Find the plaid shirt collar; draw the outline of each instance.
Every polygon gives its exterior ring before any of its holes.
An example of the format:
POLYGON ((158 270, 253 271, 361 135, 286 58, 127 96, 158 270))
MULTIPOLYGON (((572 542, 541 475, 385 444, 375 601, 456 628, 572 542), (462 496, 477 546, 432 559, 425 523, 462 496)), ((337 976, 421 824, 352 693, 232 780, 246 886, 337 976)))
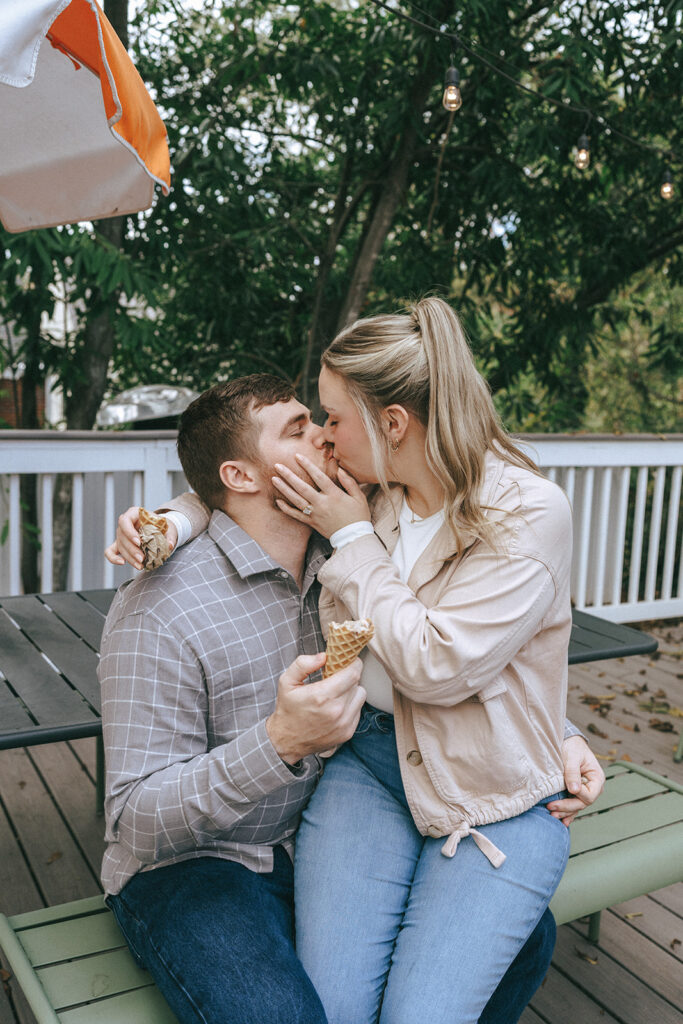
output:
MULTIPOLYGON (((256 541, 222 510, 214 510, 211 517, 208 528, 209 535, 233 566, 243 580, 258 574, 281 570, 279 563, 266 553, 256 541)), ((304 577, 304 592, 306 591, 331 552, 331 547, 326 539, 313 532, 307 550, 304 577)))

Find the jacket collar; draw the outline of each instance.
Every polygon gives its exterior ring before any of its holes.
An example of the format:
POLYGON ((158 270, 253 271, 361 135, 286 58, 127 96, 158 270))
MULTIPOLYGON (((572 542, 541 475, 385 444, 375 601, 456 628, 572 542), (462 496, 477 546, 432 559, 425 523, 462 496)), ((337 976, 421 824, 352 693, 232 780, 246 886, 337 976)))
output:
MULTIPOLYGON (((453 534, 448 523, 444 523, 416 563, 407 582, 414 593, 438 573, 445 561, 453 558, 459 552, 453 534)), ((375 515, 375 532, 390 554, 395 550, 399 534, 399 515, 405 492, 403 485, 393 484, 387 497, 380 491, 376 494, 375 515)), ((480 493, 480 500, 488 518, 492 513, 485 507, 494 505, 496 496, 506 464, 504 460, 490 450, 485 457, 484 477, 480 493)), ((464 542, 460 548, 460 555, 476 541, 476 535, 471 531, 462 531, 461 536, 464 542)))

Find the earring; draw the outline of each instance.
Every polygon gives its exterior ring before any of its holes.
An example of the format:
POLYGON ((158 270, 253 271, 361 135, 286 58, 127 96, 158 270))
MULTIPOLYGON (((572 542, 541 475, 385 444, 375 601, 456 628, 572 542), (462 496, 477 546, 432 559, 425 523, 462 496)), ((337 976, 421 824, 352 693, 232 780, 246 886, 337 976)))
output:
POLYGON ((392 453, 396 453, 398 450, 400 446, 400 440, 395 440, 390 442, 390 448, 392 453))

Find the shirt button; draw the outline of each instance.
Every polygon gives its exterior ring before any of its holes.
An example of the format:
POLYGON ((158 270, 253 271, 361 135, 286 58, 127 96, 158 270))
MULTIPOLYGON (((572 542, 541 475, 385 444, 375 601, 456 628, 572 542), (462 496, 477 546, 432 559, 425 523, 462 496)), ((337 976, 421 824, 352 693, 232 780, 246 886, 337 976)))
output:
POLYGON ((289 579, 289 573, 286 571, 282 570, 279 574, 281 579, 285 580, 289 579))
POLYGON ((433 838, 439 838, 443 835, 441 831, 436 825, 430 825, 427 830, 429 836, 433 838))
POLYGON ((407 755, 407 759, 410 764, 414 766, 419 766, 423 760, 421 755, 418 750, 411 750, 407 755))

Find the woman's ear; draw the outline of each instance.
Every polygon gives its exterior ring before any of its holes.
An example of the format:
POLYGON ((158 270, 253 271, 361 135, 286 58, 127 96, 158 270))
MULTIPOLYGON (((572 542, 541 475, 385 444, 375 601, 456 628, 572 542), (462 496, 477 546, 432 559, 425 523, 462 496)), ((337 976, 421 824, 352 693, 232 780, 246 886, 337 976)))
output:
POLYGON ((409 414, 403 406, 395 404, 385 407, 382 411, 381 415, 382 427, 388 441, 393 445, 400 443, 403 439, 409 424, 409 414))

